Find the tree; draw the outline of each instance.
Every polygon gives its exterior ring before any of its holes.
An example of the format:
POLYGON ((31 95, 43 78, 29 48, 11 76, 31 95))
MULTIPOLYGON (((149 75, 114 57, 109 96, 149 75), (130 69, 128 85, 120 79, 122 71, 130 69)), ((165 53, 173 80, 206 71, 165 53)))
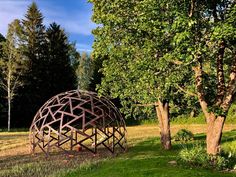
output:
POLYGON ((30 124, 36 112, 44 102, 54 95, 67 90, 75 88, 75 74, 71 65, 73 54, 73 46, 68 42, 68 38, 62 28, 54 22, 46 29, 43 23, 43 16, 35 3, 32 3, 28 8, 25 17, 22 21, 23 33, 23 42, 22 46, 27 65, 27 70, 23 77, 25 85, 18 90, 19 94, 15 100, 14 104, 15 105, 15 113, 18 119, 16 120, 17 126, 26 126, 30 124))
POLYGON ((6 40, 3 44, 3 54, 2 59, 0 64, 1 68, 2 78, 0 82, 0 86, 5 90, 7 94, 8 108, 8 131, 10 131, 11 119, 11 104, 14 97, 16 93, 17 87, 22 86, 23 82, 21 79, 21 77, 24 71, 24 64, 23 66, 24 61, 22 55, 22 49, 20 49, 20 45, 22 36, 22 28, 19 20, 15 20, 9 25, 6 40))
POLYGON ((115 98, 119 97, 124 108, 123 112, 129 115, 135 114, 136 111, 140 110, 140 106, 151 106, 155 108, 160 127, 161 141, 162 146, 166 149, 171 149, 171 144, 170 128, 169 119, 169 106, 178 95, 176 92, 177 85, 187 76, 188 78, 189 66, 180 68, 175 65, 173 59, 170 54, 172 50, 171 45, 173 35, 171 27, 179 12, 188 9, 188 5, 185 1, 181 2, 163 0, 159 1, 146 0, 144 1, 129 1, 125 0, 112 2, 98 1, 91 0, 94 6, 93 21, 100 24, 93 32, 95 36, 95 42, 93 46, 94 50, 93 54, 95 59, 100 57, 104 58, 102 72, 104 77, 98 91, 103 94, 108 94, 115 98))
POLYGON ((108 59, 103 62, 104 67, 103 70, 104 77, 100 89, 101 92, 107 92, 114 97, 118 96, 123 100, 123 104, 131 105, 131 101, 136 102, 157 102, 162 107, 167 109, 166 100, 174 100, 176 90, 183 90, 184 92, 194 96, 197 94, 199 103, 206 118, 208 128, 207 133, 207 152, 214 155, 218 152, 224 123, 229 109, 232 103, 235 92, 236 77, 235 44, 235 1, 223 1, 219 0, 215 1, 180 1, 176 2, 172 1, 128 1, 124 1, 115 2, 110 5, 104 1, 98 2, 93 0, 94 6, 94 14, 93 18, 96 23, 103 24, 94 31, 95 36, 94 53, 95 57, 101 55, 108 55, 108 59), (191 68, 193 68, 196 76, 192 75, 191 68), (196 87, 194 91, 192 87, 194 83, 196 87), (189 82, 185 83, 186 77, 189 82))
POLYGON ((14 111, 17 115, 18 119, 16 120, 18 125, 21 125, 23 121, 24 126, 29 125, 31 122, 33 117, 36 112, 44 102, 48 99, 46 93, 48 92, 47 87, 49 84, 47 78, 47 71, 45 65, 48 62, 46 46, 46 40, 45 27, 43 24, 43 17, 36 4, 37 3, 32 3, 28 8, 25 17, 22 21, 23 33, 23 42, 22 46, 24 53, 23 53, 26 59, 27 67, 26 72, 23 77, 25 83, 24 87, 19 88, 19 97, 18 95, 14 104, 17 105, 16 110, 14 111))
MULTIPOLYGON (((5 100, 3 94, 4 96, 4 91, 0 86, 0 113, 1 111, 0 118, 4 117, 1 115, 3 115, 3 111, 5 107, 4 104, 5 100)), ((6 40, 4 36, 0 33, 0 63, 3 63, 2 59, 3 55, 3 48, 2 44, 3 45, 5 40, 6 40)), ((0 80, 4 79, 3 78, 3 76, 1 72, 0 74, 0 80)))
POLYGON ((191 66, 195 74, 191 81, 195 81, 196 93, 202 110, 205 116, 207 124, 207 136, 206 141, 208 154, 216 155, 220 149, 220 144, 223 127, 228 111, 232 103, 235 92, 236 72, 235 67, 236 63, 235 58, 235 18, 235 1, 200 1, 190 0, 190 8, 188 9, 188 13, 183 13, 178 16, 172 26, 173 34, 174 34, 171 45, 172 49, 171 57, 176 59, 176 66, 182 67, 187 65, 191 66))
POLYGON ((234 1, 215 1, 208 4, 202 4, 195 2, 193 4, 194 8, 192 12, 199 16, 194 18, 200 18, 207 21, 205 27, 199 25, 199 20, 196 20, 199 27, 197 32, 195 45, 200 43, 201 48, 196 48, 193 58, 196 60, 196 64, 193 68, 195 75, 196 90, 198 95, 198 99, 207 122, 207 153, 215 155, 220 151, 220 145, 223 127, 228 111, 232 104, 236 89, 236 45, 235 47, 236 25, 235 21, 236 15, 236 6, 234 1), (208 96, 209 92, 208 86, 210 80, 214 80, 214 85, 211 85, 211 97, 208 96), (209 15, 201 14, 201 11, 208 11, 209 15), (209 72, 208 68, 209 64, 214 67, 209 72), (207 29, 204 32, 203 29, 207 29))
POLYGON ((90 90, 95 91, 96 91, 97 85, 100 85, 101 84, 101 80, 103 76, 102 71, 101 73, 103 59, 104 60, 106 59, 98 57, 95 59, 94 59, 91 54, 90 56, 92 59, 92 67, 91 65, 92 71, 92 75, 91 80, 89 86, 90 90))
POLYGON ((61 29, 60 26, 55 23, 51 23, 49 27, 46 32, 47 40, 48 59, 49 61, 46 68, 44 69, 48 70, 48 78, 50 85, 47 87, 50 92, 48 92, 48 98, 52 96, 61 92, 66 91, 70 89, 74 89, 75 87, 76 80, 74 71, 71 64, 70 57, 70 44, 64 30, 61 29))
POLYGON ((0 42, 5 41, 6 40, 4 36, 0 33, 0 42))
POLYGON ((83 52, 81 56, 81 58, 79 55, 78 61, 75 65, 76 77, 77 75, 78 88, 84 90, 89 90, 89 88, 91 81, 93 73, 92 62, 92 58, 87 55, 87 53, 83 52))

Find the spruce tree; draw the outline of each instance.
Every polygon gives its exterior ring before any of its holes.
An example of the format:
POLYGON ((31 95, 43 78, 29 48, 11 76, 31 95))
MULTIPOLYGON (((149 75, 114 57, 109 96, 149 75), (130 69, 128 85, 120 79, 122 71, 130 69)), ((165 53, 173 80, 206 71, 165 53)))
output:
POLYGON ((29 125, 34 115, 41 105, 45 102, 47 98, 45 92, 47 92, 47 85, 48 87, 47 78, 47 71, 45 71, 45 64, 47 63, 46 50, 46 44, 45 27, 43 24, 43 16, 37 7, 36 3, 32 3, 28 8, 27 12, 24 19, 22 20, 23 28, 23 33, 24 43, 23 48, 27 63, 27 71, 24 77, 25 86, 19 90, 20 94, 15 104, 17 105, 17 110, 14 111, 17 113, 18 120, 17 118, 16 122, 19 126, 22 121, 25 125, 29 125))
POLYGON ((70 63, 70 45, 67 37, 64 31, 59 27, 61 26, 55 23, 51 23, 49 27, 46 32, 47 36, 47 45, 48 53, 47 51, 49 61, 47 66, 48 70, 48 79, 50 83, 49 88, 50 92, 48 96, 49 97, 61 92, 75 88, 75 76, 74 71, 70 63))

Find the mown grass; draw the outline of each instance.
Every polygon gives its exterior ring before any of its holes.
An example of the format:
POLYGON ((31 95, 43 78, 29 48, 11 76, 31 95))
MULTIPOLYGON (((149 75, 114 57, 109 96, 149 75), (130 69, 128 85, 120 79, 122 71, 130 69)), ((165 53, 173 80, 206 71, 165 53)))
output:
MULTIPOLYGON (((36 177, 49 176, 53 177, 64 176, 64 177, 71 176, 94 177, 120 177, 161 176, 236 176, 236 173, 226 173, 215 171, 198 168, 194 168, 181 165, 178 161, 178 152, 182 149, 183 144, 179 142, 174 142, 172 151, 164 151, 160 148, 159 137, 158 139, 159 131, 157 125, 143 125, 141 126, 133 126, 127 128, 128 134, 129 150, 125 153, 114 157, 106 153, 102 153, 95 156, 86 152, 72 156, 67 156, 60 153, 54 153, 48 159, 42 154, 33 155, 29 154, 28 139, 28 132, 16 133, 0 133, 0 142, 1 146, 0 153, 0 177, 36 177), (177 164, 170 164, 169 161, 177 161, 177 164)), ((229 151, 236 152, 235 148, 236 140, 236 131, 231 131, 236 128, 236 125, 225 125, 225 131, 230 131, 230 132, 224 134, 223 143, 223 148, 229 151)), ((186 128, 190 130, 194 133, 198 133, 195 141, 191 141, 193 144, 198 141, 205 141, 204 133, 207 128, 203 125, 172 125, 172 134, 174 135, 179 129, 186 128)))
MULTIPOLYGON (((146 176, 155 177, 191 177, 189 176, 198 177, 235 177, 236 173, 232 172, 231 173, 227 172, 212 170, 200 168, 194 168, 190 166, 184 166, 179 162, 178 154, 184 145, 179 142, 173 144, 173 149, 169 151, 165 151, 160 147, 159 138, 150 138, 145 141, 139 143, 133 147, 129 149, 129 152, 120 156, 116 158, 104 160, 99 163, 91 163, 89 167, 83 168, 79 168, 72 170, 60 175, 60 177, 124 177, 148 177, 146 176)), ((191 142, 187 144, 189 145, 194 143, 197 141, 201 141, 206 137, 203 135, 199 135, 197 140, 191 142)), ((236 136, 236 131, 225 134, 227 136, 236 136)), ((231 146, 229 143, 227 146, 231 146)))
POLYGON ((27 146, 29 142, 28 137, 28 132, 4 132, 0 133, 0 151, 2 150, 15 148, 23 146, 27 146))

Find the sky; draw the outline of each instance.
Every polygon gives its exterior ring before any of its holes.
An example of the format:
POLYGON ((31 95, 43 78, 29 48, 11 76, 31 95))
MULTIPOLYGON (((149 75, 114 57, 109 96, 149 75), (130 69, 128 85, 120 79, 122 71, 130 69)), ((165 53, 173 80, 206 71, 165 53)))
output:
MULTIPOLYGON (((77 50, 81 52, 83 51, 87 52, 91 52, 92 48, 92 44, 94 39, 91 31, 97 26, 91 21, 92 11, 92 4, 88 3, 87 0, 34 0, 38 6, 39 10, 40 10, 44 17, 44 23, 47 27, 50 23, 55 22, 60 25, 65 31, 69 37, 70 42, 76 42, 76 46, 77 50)), ((28 7, 33 1, 31 0, 0 0, 0 33, 5 36, 7 32, 8 24, 12 22, 15 19, 23 19, 28 7)))

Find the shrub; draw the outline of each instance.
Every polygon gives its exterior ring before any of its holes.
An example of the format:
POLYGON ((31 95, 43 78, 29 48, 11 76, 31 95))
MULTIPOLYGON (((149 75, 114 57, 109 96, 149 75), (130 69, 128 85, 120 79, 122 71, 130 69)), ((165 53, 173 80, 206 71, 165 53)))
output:
POLYGON ((192 166, 208 168, 215 168, 219 170, 226 169, 231 169, 235 168, 236 161, 236 157, 231 155, 230 153, 222 152, 219 154, 214 156, 210 155, 208 155, 205 148, 201 145, 194 145, 194 146, 190 148, 188 147, 183 148, 180 152, 179 154, 180 160, 184 164, 186 164, 192 166))
POLYGON ((174 137, 174 140, 177 141, 188 141, 193 140, 194 136, 192 132, 188 130, 184 129, 181 129, 181 131, 180 129, 174 137))
POLYGON ((207 154, 204 148, 200 145, 197 145, 191 148, 186 147, 184 148, 180 151, 179 156, 181 161, 190 165, 197 166, 207 166, 208 164, 207 160, 208 160, 207 154))

